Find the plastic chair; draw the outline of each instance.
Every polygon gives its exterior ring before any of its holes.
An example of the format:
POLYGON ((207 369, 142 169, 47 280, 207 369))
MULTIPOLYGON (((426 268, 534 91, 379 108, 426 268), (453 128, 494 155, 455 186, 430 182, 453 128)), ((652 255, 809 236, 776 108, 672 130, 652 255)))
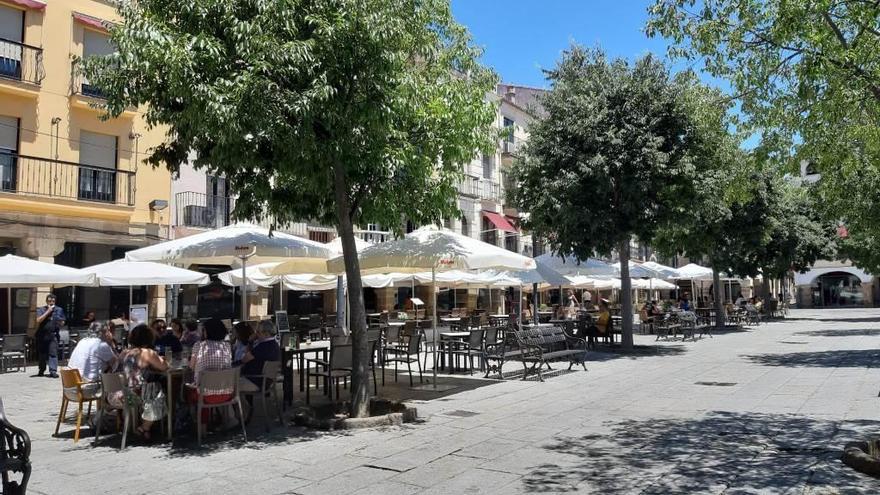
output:
MULTIPOLYGON (((241 395, 259 398, 264 416, 267 418, 266 427, 267 432, 270 428, 268 419, 269 417, 266 402, 266 396, 268 393, 275 404, 278 416, 279 424, 283 424, 283 419, 281 411, 281 404, 277 396, 277 390, 276 385, 281 368, 281 361, 265 361, 260 375, 242 375, 242 378, 251 378, 256 379, 259 383, 258 390, 252 391, 241 390, 241 395)), ((248 423, 252 414, 253 413, 249 414, 248 423)))
POLYGON ((81 386, 90 383, 83 380, 78 369, 63 368, 60 371, 62 386, 62 403, 55 431, 57 437, 62 420, 66 417, 67 409, 70 402, 77 402, 78 408, 76 419, 76 427, 74 435, 74 443, 78 442, 79 438, 83 414, 83 405, 88 403, 88 415, 91 416, 92 403, 100 400, 101 396, 100 392, 92 394, 86 393, 81 386))
POLYGON ((11 334, 4 337, 2 352, 0 355, 0 371, 5 371, 12 366, 7 366, 7 362, 11 364, 13 361, 18 360, 21 365, 15 368, 26 372, 27 365, 26 361, 27 349, 27 335, 23 334, 11 334))
POLYGON ((232 405, 233 411, 237 408, 244 439, 247 443, 247 436, 240 399, 240 389, 239 385, 240 369, 236 367, 224 370, 214 371, 202 371, 199 376, 198 391, 198 398, 196 409, 197 440, 200 448, 202 444, 202 411, 206 409, 215 409, 232 405), (216 403, 204 403, 206 395, 213 395, 221 390, 231 390, 231 396, 229 400, 216 403))
MULTIPOLYGON (((121 445, 120 450, 125 450, 128 432, 135 427, 132 418, 134 414, 133 409, 134 405, 133 396, 126 384, 125 375, 121 373, 104 373, 101 375, 102 393, 101 399, 99 403, 98 414, 96 421, 97 427, 93 445, 97 444, 100 438, 103 416, 107 411, 118 410, 122 412, 123 416, 123 424, 121 445), (108 398, 115 393, 121 391, 124 396, 122 408, 117 408, 109 403, 108 398)), ((118 428, 118 416, 117 418, 117 430, 118 428)))

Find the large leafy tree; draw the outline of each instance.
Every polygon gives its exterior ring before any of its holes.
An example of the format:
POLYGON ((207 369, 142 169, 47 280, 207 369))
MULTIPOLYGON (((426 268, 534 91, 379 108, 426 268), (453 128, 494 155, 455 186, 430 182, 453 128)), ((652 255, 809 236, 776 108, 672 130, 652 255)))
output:
POLYGON ((675 214, 692 190, 692 166, 686 156, 690 138, 689 119, 681 100, 688 84, 675 82, 662 63, 653 57, 646 56, 631 64, 621 59, 609 60, 602 51, 575 45, 565 52, 557 67, 547 73, 552 88, 541 101, 548 116, 533 123, 523 159, 515 165, 513 175, 517 181, 513 198, 518 207, 530 213, 525 223, 535 234, 548 241, 554 251, 585 259, 596 254, 609 255, 614 249, 619 253, 621 264, 623 319, 623 345, 632 347, 632 325, 631 296, 628 260, 631 240, 650 241, 658 225, 675 214))
POLYGON ((490 145, 494 108, 485 97, 495 84, 494 74, 477 63, 478 52, 465 29, 454 21, 447 0, 142 0, 121 3, 122 23, 110 29, 117 54, 84 64, 90 82, 103 89, 110 115, 117 115, 130 105, 144 105, 148 123, 168 127, 168 143, 151 150, 150 163, 176 170, 195 151, 195 166, 225 177, 238 198, 234 216, 249 219, 270 219, 279 225, 308 218, 335 224, 341 236, 350 297, 353 341, 352 414, 364 415, 367 404, 369 357, 361 279, 354 241, 354 225, 371 221, 397 230, 403 218, 425 223, 456 215, 455 184, 463 167, 479 150, 490 145))
POLYGON ((655 0, 647 27, 648 34, 665 36, 672 41, 670 55, 699 62, 710 74, 729 80, 751 130, 762 133, 763 147, 768 157, 794 169, 804 160, 824 175, 821 186, 825 204, 832 205, 840 218, 861 218, 849 226, 851 238, 872 244, 849 250, 856 262, 868 266, 875 265, 870 254, 880 250, 880 221, 863 217, 853 195, 871 195, 870 182, 853 180, 853 173, 868 168, 876 169, 880 159, 880 49, 880 2, 855 0, 788 1, 784 0, 655 0))

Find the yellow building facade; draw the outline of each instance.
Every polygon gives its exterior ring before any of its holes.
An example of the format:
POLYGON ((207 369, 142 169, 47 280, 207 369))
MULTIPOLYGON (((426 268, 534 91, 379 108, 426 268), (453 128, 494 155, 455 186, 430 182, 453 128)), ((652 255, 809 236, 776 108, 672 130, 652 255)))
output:
MULTIPOLYGON (((75 73, 74 58, 105 55, 113 51, 105 27, 118 17, 111 2, 98 0, 70 0, 46 2, 38 0, 0 0, 0 254, 11 253, 75 267, 84 267, 123 257, 126 250, 165 240, 169 228, 171 177, 166 169, 154 169, 142 162, 148 150, 165 140, 164 129, 147 129, 141 110, 133 109, 114 119, 101 120, 101 92, 75 73)), ((86 311, 95 311, 98 318, 108 318, 128 305, 128 289, 66 289, 56 290, 70 320, 82 317, 86 311)), ((31 327, 33 310, 49 287, 34 291, 27 289, 4 291, 0 300, 0 328, 6 328, 10 319, 7 308, 12 305, 12 331, 23 331, 31 327)), ((151 315, 165 311, 159 292, 148 298, 153 304, 151 315)), ((135 298, 147 300, 147 294, 139 290, 135 298)))

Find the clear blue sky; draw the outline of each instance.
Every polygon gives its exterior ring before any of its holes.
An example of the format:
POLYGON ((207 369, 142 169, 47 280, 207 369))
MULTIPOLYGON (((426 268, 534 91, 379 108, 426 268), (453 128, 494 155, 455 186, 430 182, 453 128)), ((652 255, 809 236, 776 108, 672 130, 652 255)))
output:
MULTIPOLYGON (((478 45, 484 48, 483 62, 497 71, 504 82, 540 87, 547 87, 541 68, 553 68, 563 51, 573 42, 589 46, 601 46, 609 55, 634 59, 648 52, 652 52, 665 59, 667 45, 664 39, 648 38, 643 31, 647 16, 647 8, 652 2, 648 0, 452 0, 453 13, 458 21, 468 27, 478 45)), ((673 65, 674 70, 685 67, 681 62, 673 65)))

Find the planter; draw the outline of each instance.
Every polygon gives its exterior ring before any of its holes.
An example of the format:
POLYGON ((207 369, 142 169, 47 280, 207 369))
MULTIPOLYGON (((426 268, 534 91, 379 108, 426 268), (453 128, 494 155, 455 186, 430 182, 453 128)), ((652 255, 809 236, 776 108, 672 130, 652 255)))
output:
POLYGON ((864 441, 848 443, 845 447, 844 453, 842 459, 845 464, 856 470, 876 477, 880 477, 880 438, 875 438, 864 441))
POLYGON ((346 412, 349 408, 347 402, 339 407, 329 406, 318 408, 306 408, 294 415, 294 423, 298 425, 321 430, 345 430, 400 425, 417 421, 417 408, 410 407, 401 402, 378 398, 372 398, 369 404, 369 416, 361 418, 349 418, 346 412))

